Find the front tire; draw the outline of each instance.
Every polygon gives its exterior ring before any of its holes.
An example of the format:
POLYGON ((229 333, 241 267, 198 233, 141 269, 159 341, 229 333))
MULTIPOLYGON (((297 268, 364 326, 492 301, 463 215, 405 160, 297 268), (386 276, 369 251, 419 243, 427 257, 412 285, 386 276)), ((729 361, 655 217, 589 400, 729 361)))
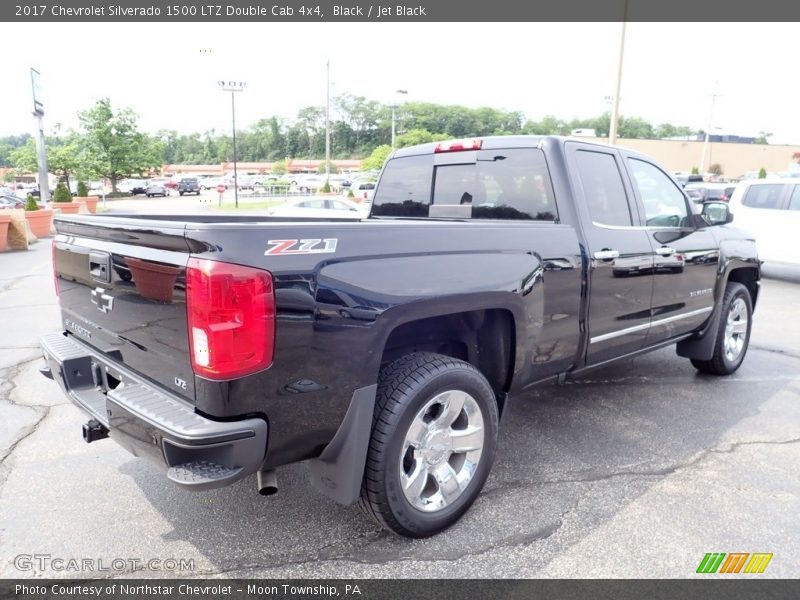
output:
POLYGON ((729 375, 736 371, 743 361, 748 348, 752 324, 752 316, 753 312, 751 296, 747 288, 738 282, 728 282, 724 296, 721 309, 722 312, 715 342, 713 357, 709 360, 691 359, 692 365, 701 372, 717 375, 729 375))
POLYGON ((412 537, 425 537, 438 533, 456 522, 471 506, 486 481, 495 455, 498 431, 498 410, 494 392, 485 377, 471 364, 450 357, 431 353, 413 353, 396 360, 381 370, 360 503, 361 508, 380 525, 401 535, 412 537))

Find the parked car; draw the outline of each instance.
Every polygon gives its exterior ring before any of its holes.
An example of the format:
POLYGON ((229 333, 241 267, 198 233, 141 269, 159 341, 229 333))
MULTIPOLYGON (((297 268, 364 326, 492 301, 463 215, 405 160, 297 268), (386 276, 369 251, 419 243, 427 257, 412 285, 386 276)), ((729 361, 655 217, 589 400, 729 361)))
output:
POLYGON ((147 182, 143 180, 130 180, 128 183, 128 194, 132 195, 146 194, 147 182))
POLYGON ((266 213, 271 216, 311 218, 361 218, 367 216, 368 208, 347 200, 339 198, 307 198, 290 200, 284 204, 269 208, 266 213))
POLYGON ((21 209, 25 207, 26 201, 20 197, 10 194, 0 194, 0 209, 21 209))
MULTIPOLYGON (((379 179, 368 218, 350 222, 265 220, 263 216, 60 216, 52 261, 64 327, 41 339, 46 366, 41 369, 87 417, 81 431, 87 443, 109 438, 160 466, 166 481, 191 490, 219 488, 250 476, 264 496, 278 491, 276 469, 305 460, 314 487, 343 505, 358 503, 381 527, 415 538, 437 534, 456 522, 476 500, 490 472, 508 404, 538 384, 584 378, 592 369, 672 345, 701 373, 732 375, 745 361, 759 293, 760 263, 753 241, 731 223, 728 203, 706 201, 697 215, 678 184, 651 158, 624 148, 551 136, 500 136, 406 147, 391 154, 379 179)), ((88 480, 107 503, 122 502, 124 491, 104 485, 99 473, 74 473, 75 480, 88 480)), ((732 386, 715 378, 698 378, 696 393, 715 385, 732 386)), ((644 363, 626 363, 631 373, 644 363)), ((563 423, 551 423, 561 436, 563 423)))
POLYGON ((215 190, 217 186, 221 183, 225 186, 226 190, 229 187, 222 177, 217 177, 205 176, 198 178, 198 184, 201 191, 210 190, 215 190))
POLYGON ((363 202, 369 202, 372 198, 376 185, 376 181, 361 180, 353 181, 349 189, 353 192, 355 198, 363 202))
POLYGON ((752 179, 739 183, 730 201, 730 210, 736 217, 736 225, 754 236, 760 257, 768 267, 775 266, 796 269, 800 266, 800 245, 796 242, 800 231, 800 181, 793 178, 777 178, 773 179, 752 179))
POLYGON ((704 198, 704 194, 701 190, 693 189, 683 189, 689 199, 696 203, 702 204, 704 198))
POLYGON ((691 191, 702 195, 701 202, 708 201, 729 201, 736 187, 736 184, 728 183, 690 183, 683 188, 687 193, 691 191))
POLYGON ((692 174, 684 172, 673 172, 673 177, 681 186, 685 187, 689 184, 694 183, 702 183, 703 179, 702 175, 696 174, 692 174))
POLYGON ((321 189, 324 185, 326 180, 324 176, 310 175, 307 175, 295 178, 297 190, 302 193, 314 193, 321 189))
POLYGON ((193 194, 200 195, 200 189, 199 184, 197 178, 182 178, 179 183, 177 190, 181 196, 191 193, 193 194))
POLYGON ((165 197, 169 195, 169 191, 166 186, 165 182, 149 182, 146 188, 145 193, 148 198, 156 196, 161 196, 165 197))

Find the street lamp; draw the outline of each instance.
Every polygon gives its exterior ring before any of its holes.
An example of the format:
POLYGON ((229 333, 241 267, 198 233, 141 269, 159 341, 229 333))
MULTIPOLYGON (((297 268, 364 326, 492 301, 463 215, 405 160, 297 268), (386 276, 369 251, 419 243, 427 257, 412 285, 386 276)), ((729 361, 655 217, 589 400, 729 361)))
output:
POLYGON ((714 90, 711 95, 711 103, 709 112, 708 125, 705 133, 700 166, 700 174, 704 174, 706 166, 706 156, 707 156, 710 138, 710 130, 712 129, 714 106, 715 108, 716 99, 721 96, 717 91, 718 82, 715 82, 714 90))
POLYGON ((242 81, 225 81, 219 80, 218 84, 221 90, 231 92, 232 120, 233 144, 234 183, 235 201, 235 207, 238 208, 238 177, 237 166, 236 143, 235 112, 235 93, 243 91, 246 86, 246 82, 242 81))
POLYGON ((625 0, 623 10, 623 16, 620 40, 615 91, 613 98, 612 111, 609 130, 609 144, 614 145, 617 141, 619 118, 619 106, 622 76, 623 71, 624 53, 628 5, 628 0, 625 0))
MULTIPOLYGON (((396 97, 395 101, 391 107, 392 111, 391 130, 391 149, 394 150, 396 145, 396 110, 398 106, 396 97)), ((407 90, 396 89, 396 94, 408 94, 407 90)))

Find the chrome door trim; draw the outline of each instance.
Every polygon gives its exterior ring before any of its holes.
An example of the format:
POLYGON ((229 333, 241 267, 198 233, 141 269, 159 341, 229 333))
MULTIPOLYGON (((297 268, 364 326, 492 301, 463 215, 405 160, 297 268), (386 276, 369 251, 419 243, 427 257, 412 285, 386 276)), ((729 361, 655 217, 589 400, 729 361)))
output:
POLYGON ((703 308, 672 316, 631 327, 593 337, 590 338, 590 344, 602 342, 611 339, 638 332, 647 329, 651 327, 663 325, 672 322, 701 315, 712 311, 714 307, 703 308))

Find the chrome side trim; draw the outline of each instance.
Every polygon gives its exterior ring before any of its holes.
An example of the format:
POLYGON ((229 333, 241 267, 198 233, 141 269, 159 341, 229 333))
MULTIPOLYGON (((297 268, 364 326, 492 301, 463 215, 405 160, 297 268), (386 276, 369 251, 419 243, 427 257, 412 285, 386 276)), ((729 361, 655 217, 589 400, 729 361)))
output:
POLYGON ((590 344, 597 343, 618 337, 644 330, 657 326, 711 312, 714 307, 707 307, 650 322, 593 337, 590 338, 590 344))

